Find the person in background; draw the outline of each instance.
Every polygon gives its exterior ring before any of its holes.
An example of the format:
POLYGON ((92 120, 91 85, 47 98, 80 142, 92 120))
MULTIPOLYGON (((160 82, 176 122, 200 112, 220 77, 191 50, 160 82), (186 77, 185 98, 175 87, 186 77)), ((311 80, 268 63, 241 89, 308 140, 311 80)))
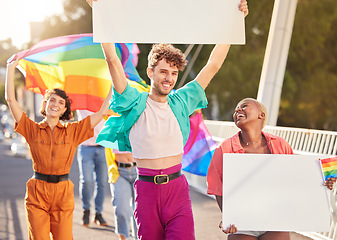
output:
MULTIPOLYGON (((108 225, 102 215, 103 205, 105 197, 106 188, 108 177, 104 147, 100 145, 96 144, 96 138, 98 134, 104 125, 105 120, 101 120, 98 124, 94 129, 94 137, 90 138, 79 145, 77 151, 77 157, 80 176, 79 185, 79 191, 80 197, 82 201, 83 212, 82 223, 83 226, 88 226, 90 221, 90 209, 91 205, 90 203, 93 196, 94 198, 95 208, 95 212, 94 223, 102 226, 106 226, 108 225)), ((77 110, 78 119, 81 120, 93 113, 86 110, 77 110)))
POLYGON ((59 89, 53 89, 46 91, 42 103, 40 112, 44 117, 43 121, 37 123, 30 119, 22 109, 15 98, 14 75, 15 69, 18 64, 19 59, 15 57, 7 63, 7 68, 5 92, 6 99, 15 122, 15 130, 25 138, 29 146, 32 159, 32 163, 34 174, 32 178, 28 180, 25 201, 25 206, 28 225, 28 229, 29 239, 40 239, 69 240, 73 239, 72 233, 74 202, 73 184, 69 179, 69 173, 74 157, 77 146, 94 135, 94 128, 108 113, 109 100, 112 94, 112 87, 99 111, 78 122, 61 123, 60 121, 66 121, 72 119, 71 104, 70 100, 64 91, 59 89))
POLYGON ((129 239, 134 239, 130 234, 130 226, 131 228, 132 234, 137 240, 137 227, 133 213, 135 206, 135 202, 134 185, 137 175, 136 164, 130 152, 120 152, 117 150, 113 150, 106 147, 106 156, 107 162, 110 187, 112 199, 112 204, 114 208, 116 233, 119 234, 119 238, 122 240, 129 239))
MULTIPOLYGON (((223 165, 223 153, 239 153, 243 154, 247 153, 266 154, 293 154, 293 151, 290 145, 282 138, 262 131, 267 121, 267 111, 265 106, 260 102, 252 98, 245 98, 238 103, 233 114, 234 124, 241 130, 232 137, 227 139, 219 145, 215 151, 208 170, 207 179, 207 193, 216 197, 217 203, 222 212, 222 195, 223 165)), ((222 231, 228 235, 228 240, 290 240, 290 232, 264 231, 241 231, 236 228, 235 225, 232 225, 222 231)), ((331 190, 336 179, 332 179, 325 182, 325 185, 331 190)), ((221 221, 219 227, 223 228, 221 221)))

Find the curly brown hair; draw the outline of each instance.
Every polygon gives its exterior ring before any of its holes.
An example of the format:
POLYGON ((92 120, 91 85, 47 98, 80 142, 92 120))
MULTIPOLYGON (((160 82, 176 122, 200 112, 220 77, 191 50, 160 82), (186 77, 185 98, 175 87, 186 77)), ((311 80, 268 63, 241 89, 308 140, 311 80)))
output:
POLYGON ((46 113, 45 108, 43 104, 43 102, 47 102, 52 94, 56 94, 57 95, 65 100, 65 104, 66 110, 63 115, 61 115, 59 119, 65 121, 63 120, 68 120, 72 119, 73 115, 71 109, 71 101, 67 95, 63 90, 55 88, 56 89, 47 89, 45 92, 44 96, 43 101, 40 108, 40 113, 44 116, 46 116, 46 113))
POLYGON ((171 44, 154 44, 148 56, 148 67, 152 69, 157 65, 160 60, 165 59, 172 66, 173 66, 177 67, 180 71, 184 69, 187 64, 187 60, 186 60, 184 55, 181 50, 176 48, 171 44))

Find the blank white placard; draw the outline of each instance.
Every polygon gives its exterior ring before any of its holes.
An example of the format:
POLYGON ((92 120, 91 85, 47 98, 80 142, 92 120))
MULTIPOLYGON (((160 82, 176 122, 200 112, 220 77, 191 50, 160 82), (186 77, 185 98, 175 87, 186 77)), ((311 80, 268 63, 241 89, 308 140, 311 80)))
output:
POLYGON ((238 8, 240 0, 153 0, 99 0, 93 3, 93 38, 94 42, 140 43, 150 43, 211 44, 218 43, 245 44, 244 15, 238 8))
POLYGON ((330 223, 330 207, 327 192, 327 188, 323 186, 323 177, 318 156, 298 155, 268 154, 224 154, 223 159, 223 221, 224 227, 234 223, 239 230, 276 231, 303 231, 324 232, 329 231, 330 223))

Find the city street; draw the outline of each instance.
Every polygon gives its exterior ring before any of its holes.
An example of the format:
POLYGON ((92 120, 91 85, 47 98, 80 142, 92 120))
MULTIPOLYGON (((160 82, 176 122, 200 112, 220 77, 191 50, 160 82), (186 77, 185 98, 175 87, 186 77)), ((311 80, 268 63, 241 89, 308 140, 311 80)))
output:
MULTIPOLYGON (((33 172, 31 168, 31 160, 24 158, 13 156, 10 150, 10 140, 0 141, 0 236, 0 240, 17 240, 28 239, 27 234, 27 226, 24 207, 25 184, 28 179, 32 176, 33 172)), ((73 227, 73 236, 75 240, 89 239, 112 240, 117 240, 118 238, 114 231, 114 216, 112 206, 110 200, 110 191, 107 187, 107 193, 104 205, 103 215, 109 224, 109 227, 101 227, 91 223, 89 227, 85 227, 81 226, 82 209, 80 200, 78 196, 78 173, 77 162, 75 158, 70 175, 70 177, 75 186, 74 190, 75 194, 75 205, 73 227)), ((218 227, 221 215, 214 199, 205 196, 191 189, 190 192, 195 222, 196 240, 208 239, 215 240, 226 239, 226 235, 222 233, 218 227)), ((292 234, 292 240, 302 240, 309 239, 296 234, 292 234)))

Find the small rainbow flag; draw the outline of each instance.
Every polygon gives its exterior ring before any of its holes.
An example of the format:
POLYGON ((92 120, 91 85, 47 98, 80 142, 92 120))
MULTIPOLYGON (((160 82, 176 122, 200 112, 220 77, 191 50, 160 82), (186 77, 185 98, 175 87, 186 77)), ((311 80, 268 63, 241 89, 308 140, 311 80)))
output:
MULTIPOLYGON (((77 34, 47 39, 36 44, 28 50, 17 53, 16 56, 20 59, 18 67, 25 77, 25 84, 27 89, 37 93, 44 94, 46 89, 57 88, 64 89, 72 101, 72 110, 88 110, 94 112, 98 111, 105 98, 109 91, 112 82, 102 49, 99 43, 94 43, 92 34, 77 34)), ((123 65, 125 74, 129 81, 130 86, 137 88, 140 91, 149 91, 149 87, 140 77, 135 67, 139 50, 136 44, 132 44, 116 43, 116 51, 123 65)))
POLYGON ((198 175, 202 176, 206 176, 214 151, 217 146, 211 135, 205 125, 203 120, 201 111, 197 111, 194 115, 190 117, 190 134, 188 139, 184 147, 184 152, 182 160, 182 170, 198 175))
POLYGON ((337 176, 337 157, 332 157, 330 158, 322 159, 320 160, 325 179, 326 180, 330 178, 336 178, 337 176))

